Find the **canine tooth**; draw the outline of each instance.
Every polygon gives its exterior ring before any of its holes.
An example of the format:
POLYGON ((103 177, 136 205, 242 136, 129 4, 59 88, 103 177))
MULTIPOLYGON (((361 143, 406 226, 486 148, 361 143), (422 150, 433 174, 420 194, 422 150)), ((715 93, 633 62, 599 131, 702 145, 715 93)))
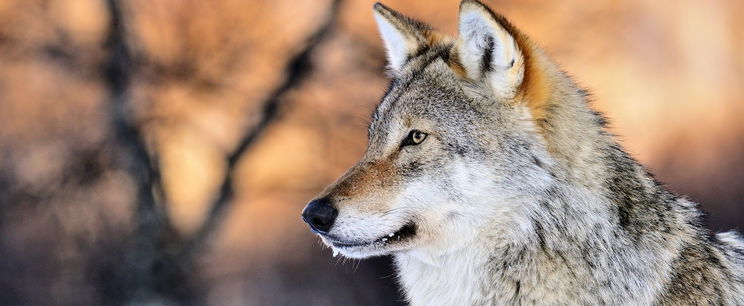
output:
POLYGON ((389 239, 386 238, 382 238, 382 241, 385 242, 389 239))
POLYGON ((394 233, 391 233, 387 236, 389 237, 393 237, 394 235, 394 233))
POLYGON ((333 256, 334 258, 338 256, 339 252, 337 249, 333 249, 333 256))

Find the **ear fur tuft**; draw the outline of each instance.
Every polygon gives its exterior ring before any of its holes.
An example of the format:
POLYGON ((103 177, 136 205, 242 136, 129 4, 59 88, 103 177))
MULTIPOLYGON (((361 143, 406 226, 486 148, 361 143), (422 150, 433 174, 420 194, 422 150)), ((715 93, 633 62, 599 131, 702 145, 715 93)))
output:
POLYGON ((432 30, 427 25, 403 15, 378 2, 373 5, 374 16, 384 43, 388 60, 388 65, 393 73, 399 73, 409 57, 429 42, 432 30))
POLYGON ((517 33, 511 33, 512 28, 504 18, 495 14, 486 6, 476 0, 463 0, 460 5, 459 24, 459 38, 457 46, 459 58, 468 78, 475 80, 485 80, 493 89, 496 96, 504 98, 511 98, 515 97, 524 77, 525 63, 524 56, 518 43, 517 33))

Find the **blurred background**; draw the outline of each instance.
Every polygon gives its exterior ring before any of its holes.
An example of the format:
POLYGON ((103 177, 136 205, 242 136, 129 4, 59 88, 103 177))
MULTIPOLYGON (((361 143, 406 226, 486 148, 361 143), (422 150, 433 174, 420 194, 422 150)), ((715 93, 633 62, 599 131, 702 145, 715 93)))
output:
MULTIPOLYGON (((363 262, 333 258, 300 220, 300 211, 308 200, 355 162, 365 148, 368 117, 386 87, 383 51, 371 13, 372 1, 116 0, 0 0, 0 305, 392 305, 402 303, 387 257, 363 262)), ((581 84, 593 93, 594 107, 606 113, 625 147, 673 190, 703 204, 712 230, 744 229, 744 46, 744 2, 736 0, 704 1, 512 1, 485 1, 508 18, 537 42, 581 84)), ((388 1, 386 5, 450 33, 456 33, 458 1, 388 1)))

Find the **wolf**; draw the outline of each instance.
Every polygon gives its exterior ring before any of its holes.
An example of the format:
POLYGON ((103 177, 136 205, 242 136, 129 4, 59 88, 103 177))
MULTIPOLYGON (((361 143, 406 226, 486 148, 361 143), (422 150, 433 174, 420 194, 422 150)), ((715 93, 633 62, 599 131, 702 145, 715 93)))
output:
POLYGON ((301 216, 332 250, 350 258, 393 255, 398 280, 409 303, 417 305, 744 305, 744 240, 735 232, 713 234, 705 228, 698 205, 665 189, 644 167, 626 153, 607 129, 607 120, 588 106, 588 96, 545 53, 503 17, 480 2, 467 0, 460 3, 458 37, 453 38, 376 2, 373 10, 386 50, 392 82, 372 116, 368 132, 368 146, 361 160, 305 207, 301 216))

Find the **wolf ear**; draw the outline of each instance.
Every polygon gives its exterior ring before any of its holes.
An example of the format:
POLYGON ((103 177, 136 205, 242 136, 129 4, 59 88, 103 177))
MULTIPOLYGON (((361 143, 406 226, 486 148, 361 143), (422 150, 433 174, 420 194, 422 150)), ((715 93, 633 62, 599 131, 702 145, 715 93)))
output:
POLYGON ((459 24, 459 37, 457 48, 460 61, 464 68, 468 78, 475 80, 486 80, 492 87, 496 95, 503 98, 511 98, 515 96, 524 76, 524 58, 516 39, 506 28, 511 28, 503 17, 498 16, 483 4, 475 0, 465 0, 460 3, 459 24))
POLYGON ((374 15, 376 21, 386 49, 389 67, 394 74, 400 73, 401 69, 411 55, 415 54, 417 50, 426 44, 426 36, 430 28, 422 23, 407 17, 393 10, 378 2, 373 5, 374 15))

